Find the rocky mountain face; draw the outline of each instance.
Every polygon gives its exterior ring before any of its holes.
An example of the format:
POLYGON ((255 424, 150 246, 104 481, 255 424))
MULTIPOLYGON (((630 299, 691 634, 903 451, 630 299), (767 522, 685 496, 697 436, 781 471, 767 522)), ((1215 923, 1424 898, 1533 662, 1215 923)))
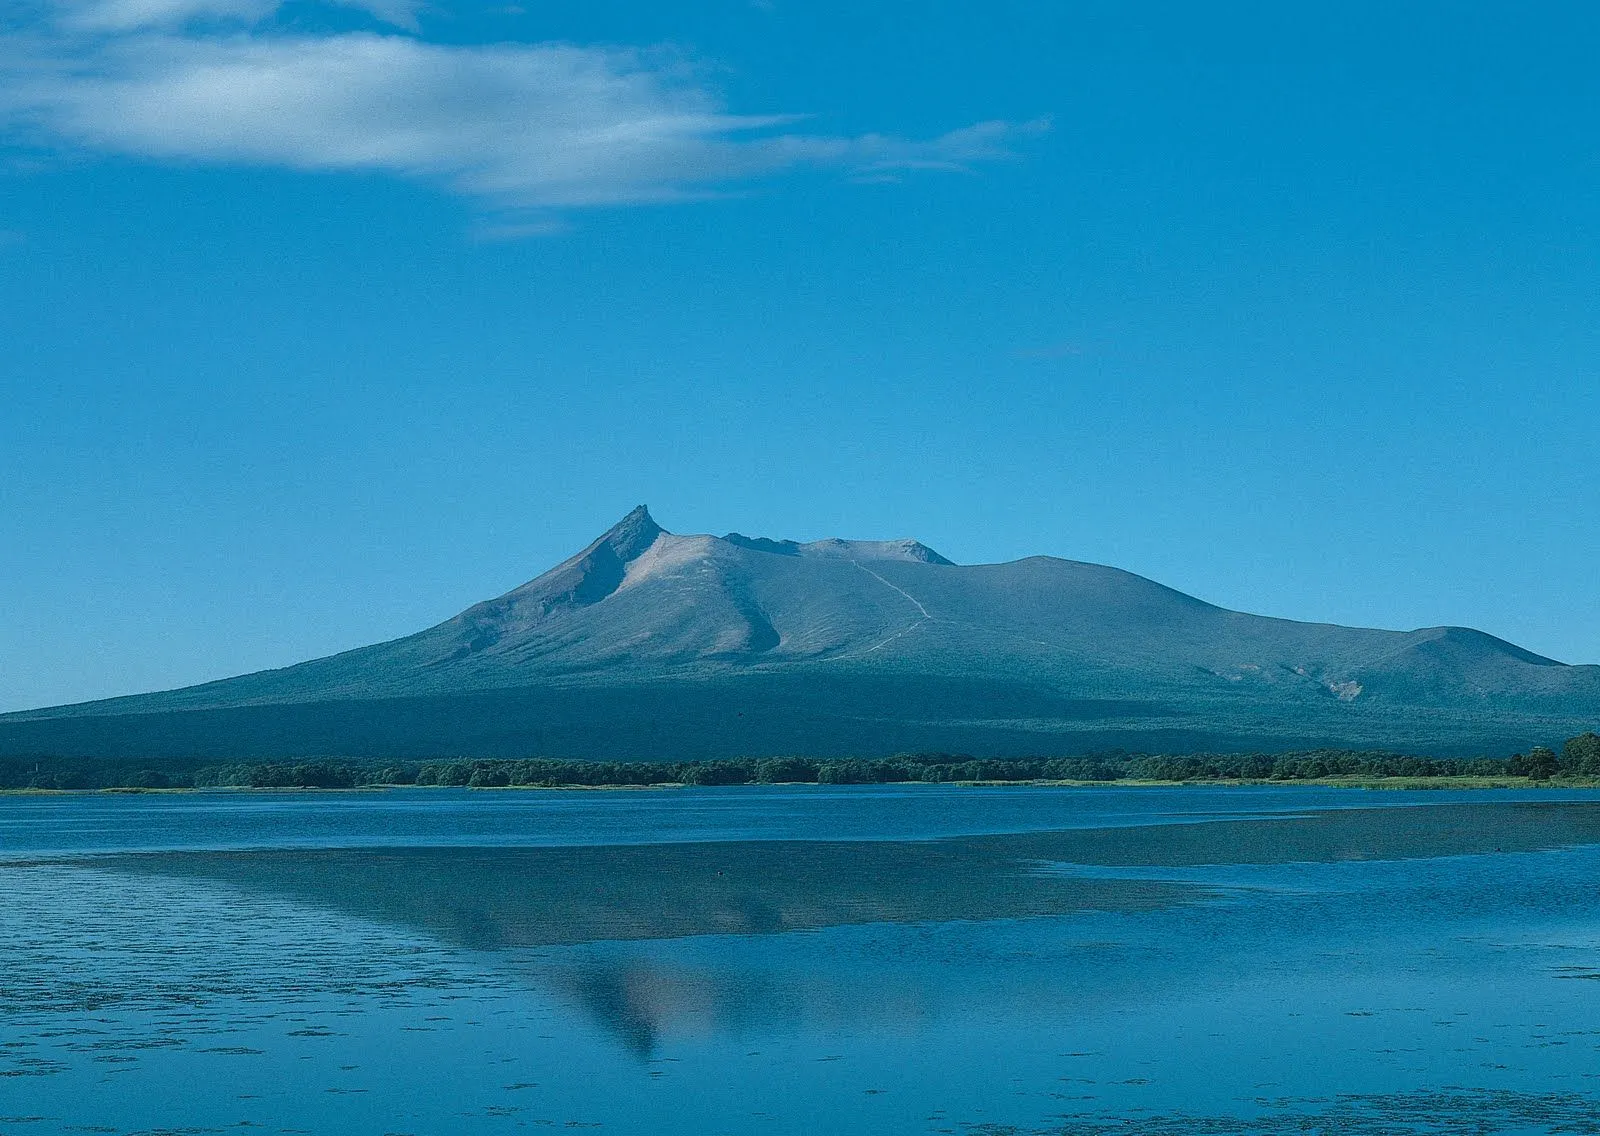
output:
POLYGON ((1448 753, 1507 752, 1600 722, 1600 666, 1567 666, 1472 629, 1448 627, 1399 632, 1302 623, 1230 612, 1119 569, 1046 557, 989 565, 956 565, 916 540, 814 542, 669 534, 641 506, 575 556, 516 589, 406 638, 284 668, 184 689, 0 717, 0 754, 102 756, 481 756, 682 757, 766 754, 873 755, 911 750, 1003 755, 1334 745, 1448 753))

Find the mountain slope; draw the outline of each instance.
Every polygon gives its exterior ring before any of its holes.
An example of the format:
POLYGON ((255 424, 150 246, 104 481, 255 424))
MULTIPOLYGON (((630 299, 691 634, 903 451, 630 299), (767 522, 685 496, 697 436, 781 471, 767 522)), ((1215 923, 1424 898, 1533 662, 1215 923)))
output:
POLYGON ((289 667, 179 690, 0 717, 0 754, 289 756, 310 753, 631 756, 782 752, 825 754, 956 748, 979 753, 1056 753, 1101 748, 1227 748, 1314 744, 1394 746, 1448 753, 1510 749, 1590 727, 1600 716, 1600 666, 1566 666, 1468 628, 1397 632, 1300 623, 1228 611, 1115 568, 1039 556, 1001 565, 958 566, 916 541, 793 541, 670 534, 640 506, 583 551, 528 583, 412 636, 289 667))

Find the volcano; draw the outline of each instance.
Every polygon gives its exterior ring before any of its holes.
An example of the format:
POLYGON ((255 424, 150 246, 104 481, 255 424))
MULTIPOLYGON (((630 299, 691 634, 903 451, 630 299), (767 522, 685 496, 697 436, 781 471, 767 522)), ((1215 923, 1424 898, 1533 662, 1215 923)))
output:
POLYGON ((1227 610, 1117 568, 1041 556, 1001 564, 957 565, 916 540, 799 542, 741 535, 676 535, 661 528, 642 505, 574 556, 529 582, 414 635, 295 665, 186 688, 0 716, 0 756, 263 759, 319 756, 675 759, 770 755, 877 756, 901 752, 957 752, 985 756, 1043 756, 1105 751, 1273 750, 1319 746, 1395 749, 1444 755, 1508 752, 1592 728, 1600 721, 1600 667, 1566 665, 1467 627, 1392 631, 1290 621, 1227 610))

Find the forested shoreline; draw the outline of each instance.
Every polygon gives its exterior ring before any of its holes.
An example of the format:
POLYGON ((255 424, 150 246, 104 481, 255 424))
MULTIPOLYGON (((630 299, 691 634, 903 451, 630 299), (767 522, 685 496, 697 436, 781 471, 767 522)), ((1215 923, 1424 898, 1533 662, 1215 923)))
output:
POLYGON ((65 758, 11 759, 0 761, 0 790, 71 791, 122 789, 347 789, 390 786, 509 787, 637 787, 657 785, 964 783, 1091 782, 1287 782, 1338 779, 1526 779, 1534 782, 1600 778, 1600 735, 1590 732, 1567 740, 1560 750, 1539 746, 1511 757, 1436 758, 1377 751, 1323 749, 1274 754, 1131 754, 1115 752, 1073 757, 996 759, 937 753, 907 754, 884 758, 832 759, 776 757, 685 762, 443 759, 434 761, 390 762, 333 758, 297 762, 227 763, 193 761, 115 762, 65 758))

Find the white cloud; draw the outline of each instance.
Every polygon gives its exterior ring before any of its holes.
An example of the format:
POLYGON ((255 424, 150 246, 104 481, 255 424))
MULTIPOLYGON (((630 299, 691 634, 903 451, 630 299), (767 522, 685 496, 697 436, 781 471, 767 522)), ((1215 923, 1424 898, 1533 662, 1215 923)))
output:
POLYGON ((125 32, 149 27, 175 25, 196 19, 259 20, 272 13, 279 5, 277 0, 68 0, 60 5, 60 20, 68 27, 84 31, 125 32))
MULTIPOLYGON (((55 0, 59 23, 77 31, 118 33, 153 28, 172 28, 195 22, 234 23, 259 23, 283 7, 283 0, 55 0)), ((365 10, 380 20, 401 27, 414 28, 421 0, 330 0, 335 4, 365 10)))
MULTIPOLYGON (((551 44, 440 45, 400 34, 286 35, 238 27, 230 33, 151 29, 159 13, 231 14, 245 21, 264 6, 253 0, 73 0, 79 17, 93 7, 108 30, 113 9, 142 30, 116 34, 74 33, 0 39, 0 124, 31 143, 193 162, 255 164, 307 170, 371 170, 428 179, 506 209, 544 210, 680 200, 713 195, 748 181, 799 168, 828 168, 873 181, 911 170, 955 170, 1006 156, 1017 137, 1044 129, 1044 123, 981 123, 923 141, 878 134, 843 137, 799 132, 797 116, 730 114, 692 66, 668 52, 551 44)), ((404 17, 409 0, 363 0, 362 6, 404 17)))

